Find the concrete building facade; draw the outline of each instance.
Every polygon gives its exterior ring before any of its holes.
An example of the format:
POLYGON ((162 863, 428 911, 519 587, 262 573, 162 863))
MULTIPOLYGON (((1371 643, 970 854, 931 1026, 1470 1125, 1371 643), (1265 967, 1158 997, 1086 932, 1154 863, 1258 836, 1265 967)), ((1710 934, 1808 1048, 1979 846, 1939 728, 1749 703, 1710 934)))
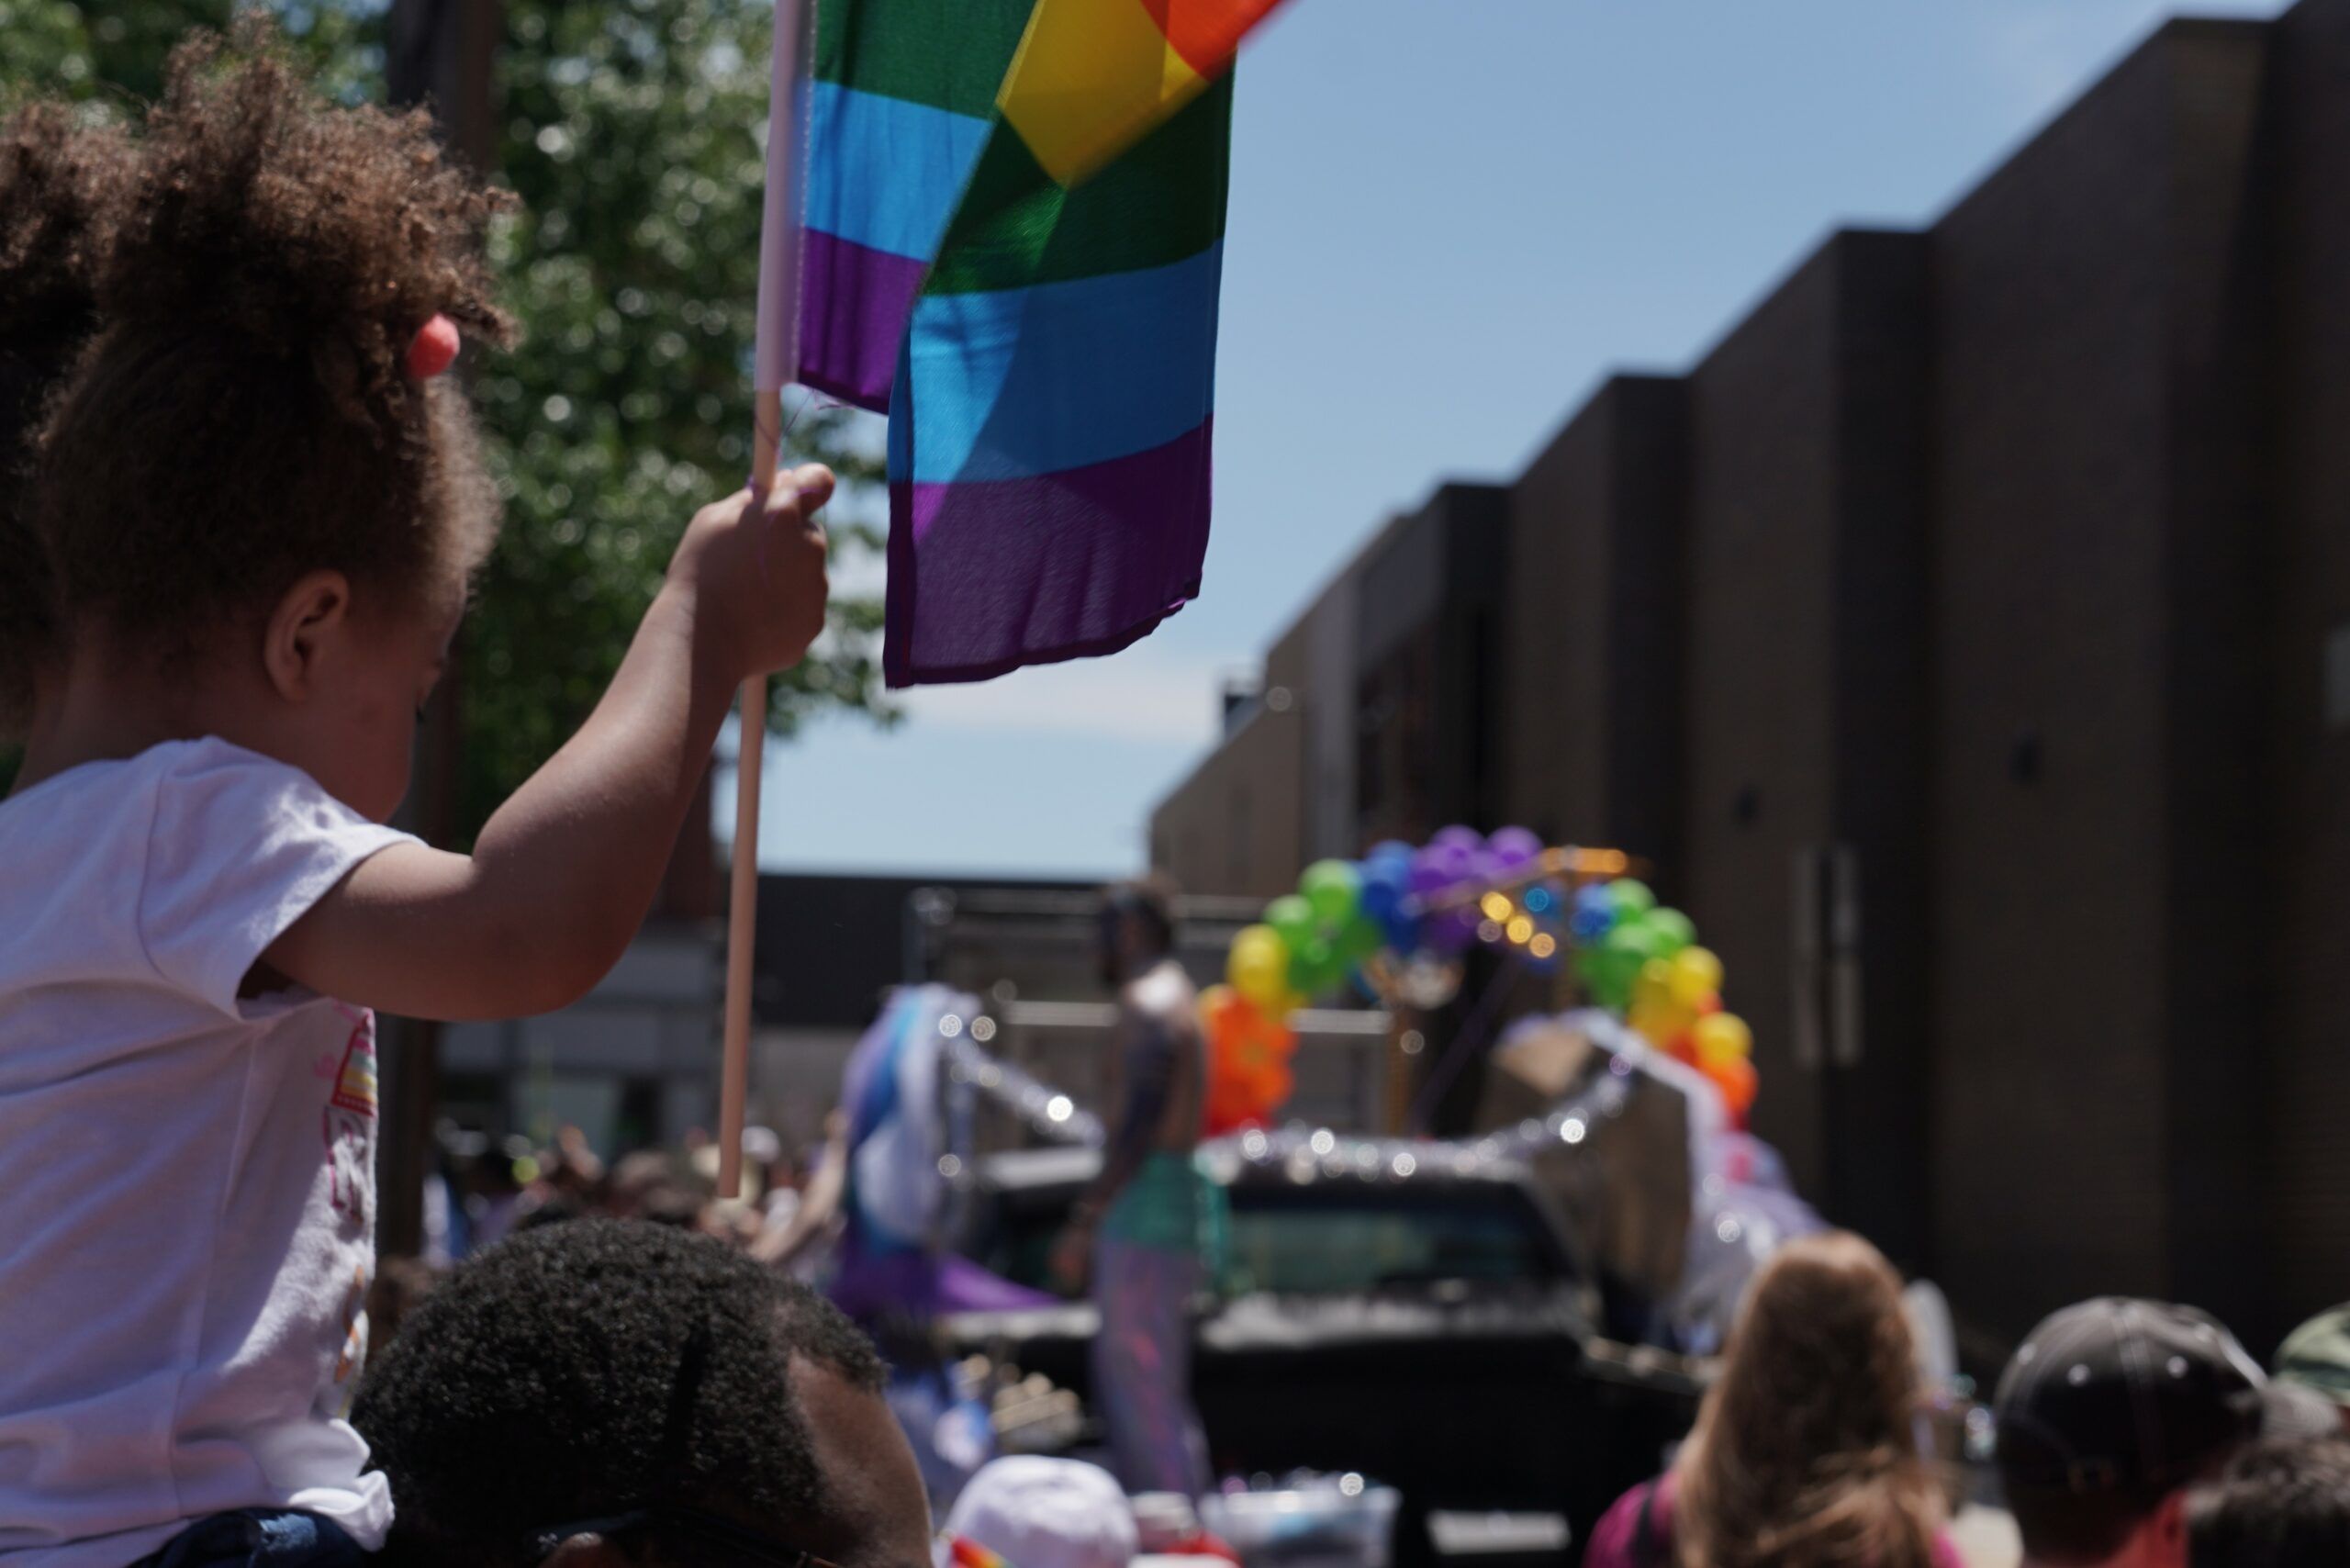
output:
MULTIPOLYGON (((1444 487, 1419 517, 1449 518, 1441 572, 1423 537, 1393 524, 1355 566, 1353 850, 1456 818, 1639 853, 1729 963, 1730 1002, 1754 1023, 1763 1092, 1755 1119, 1823 1209, 1942 1283, 1980 1345, 1994 1346, 2063 1301, 2109 1290, 2199 1301, 2260 1344, 2350 1284, 2350 994, 2335 980, 2350 953, 2350 212, 2333 192, 2350 159, 2350 0, 2306 0, 2277 21, 2170 22, 1924 230, 1834 233, 1684 374, 1608 380, 1509 487, 1444 487), (1390 790, 1388 734, 1400 722, 1430 754, 1390 790), (1400 691, 1443 722, 1401 720, 1381 705, 1400 691)), ((1278 892, 1299 864, 1253 864, 1247 886, 1217 880, 1225 821, 1206 790, 1244 731, 1167 801, 1156 852, 1202 891, 1278 892)), ((1343 818, 1295 745, 1264 751, 1258 799, 1305 801, 1290 837, 1329 846, 1343 818)))

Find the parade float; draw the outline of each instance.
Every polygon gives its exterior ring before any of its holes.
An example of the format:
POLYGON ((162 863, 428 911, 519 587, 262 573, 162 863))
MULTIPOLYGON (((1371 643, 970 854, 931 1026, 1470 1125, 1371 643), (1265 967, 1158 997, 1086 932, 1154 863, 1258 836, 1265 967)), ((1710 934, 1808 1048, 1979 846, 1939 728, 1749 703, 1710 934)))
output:
MULTIPOLYGON (((1358 861, 1321 860, 1304 869, 1296 891, 1270 901, 1260 922, 1239 932, 1229 947, 1225 982, 1203 994, 1202 1020, 1212 1051, 1210 1133, 1270 1124, 1290 1096, 1295 1037, 1288 1021, 1310 1001, 1352 987, 1395 1013, 1429 1011, 1451 1002, 1462 985, 1467 954, 1481 946, 1503 955, 1486 991, 1494 1000, 1517 969, 1548 972, 1564 966, 1587 1000, 1672 1059, 1695 1070, 1719 1095, 1730 1126, 1742 1129, 1758 1091, 1750 1027, 1722 1005, 1723 967, 1684 913, 1661 905, 1621 851, 1545 846, 1530 830, 1507 826, 1489 835, 1452 825, 1419 846, 1385 842, 1358 861)), ((1481 1004, 1438 1070, 1483 1046, 1491 1008, 1481 1004)))

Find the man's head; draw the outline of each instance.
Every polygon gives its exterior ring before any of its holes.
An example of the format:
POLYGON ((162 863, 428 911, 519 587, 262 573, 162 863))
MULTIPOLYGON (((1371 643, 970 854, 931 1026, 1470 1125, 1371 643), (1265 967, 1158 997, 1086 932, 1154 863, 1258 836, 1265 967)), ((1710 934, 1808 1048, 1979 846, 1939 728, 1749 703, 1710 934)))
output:
POLYGON ((911 1453, 879 1394, 884 1371, 867 1341, 821 1298, 707 1238, 651 1224, 586 1220, 519 1235, 464 1266, 417 1309, 386 1359, 367 1372, 352 1416, 391 1484, 397 1514, 388 1561, 485 1568, 554 1562, 564 1567, 789 1564, 802 1551, 843 1568, 928 1568, 927 1502, 911 1453))
POLYGON ((2057 1568, 2106 1564, 2173 1568, 2185 1561, 2184 1489, 2210 1473, 2262 1429, 2262 1373, 2224 1327, 2194 1309, 2142 1300, 2099 1298, 2061 1310, 2034 1328, 2006 1369, 1996 1399, 1999 1473, 2030 1562, 2057 1568))
POLYGON ((2350 1562, 2350 1445, 2336 1438, 2264 1441, 2239 1452, 2216 1484, 2197 1490, 2188 1506, 2188 1568, 2337 1568, 2350 1562))
POLYGON ((1173 884, 1157 874, 1141 879, 1115 884, 1104 890, 1098 915, 1097 937, 1099 960, 1103 981, 1113 989, 1148 970, 1174 950, 1173 884))

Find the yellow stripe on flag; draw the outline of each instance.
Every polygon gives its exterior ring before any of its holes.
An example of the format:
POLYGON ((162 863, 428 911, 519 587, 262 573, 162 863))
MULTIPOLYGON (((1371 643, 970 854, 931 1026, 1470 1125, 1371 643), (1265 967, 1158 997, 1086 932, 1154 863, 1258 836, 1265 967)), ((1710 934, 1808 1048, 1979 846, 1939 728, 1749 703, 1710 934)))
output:
POLYGON ((1074 185, 1097 172, 1201 92, 1208 83, 1172 47, 1141 0, 1038 0, 998 97, 998 107, 1044 169, 1063 186, 1074 185))

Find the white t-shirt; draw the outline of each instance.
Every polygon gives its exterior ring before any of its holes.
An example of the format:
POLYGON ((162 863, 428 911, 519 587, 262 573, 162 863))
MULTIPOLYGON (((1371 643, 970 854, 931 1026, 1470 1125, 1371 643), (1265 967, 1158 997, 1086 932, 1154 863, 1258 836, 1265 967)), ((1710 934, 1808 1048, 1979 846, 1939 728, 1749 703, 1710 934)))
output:
POLYGON ((122 1568, 207 1514, 249 1506, 303 1508, 332 1519, 372 1551, 392 1518, 387 1487, 345 1415, 366 1346, 364 1300, 374 1264, 375 1026, 372 1014, 299 989, 240 1000, 240 987, 265 947, 365 857, 409 835, 362 819, 298 769, 208 737, 70 769, 0 804, 0 1562, 10 1568, 122 1568))

